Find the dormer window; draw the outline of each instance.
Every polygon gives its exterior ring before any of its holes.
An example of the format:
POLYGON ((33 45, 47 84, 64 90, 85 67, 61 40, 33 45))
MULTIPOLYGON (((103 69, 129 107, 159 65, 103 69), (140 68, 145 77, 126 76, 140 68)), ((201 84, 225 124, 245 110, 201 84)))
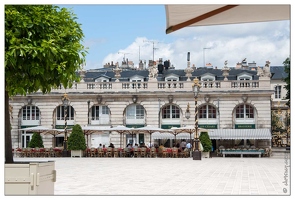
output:
POLYGON ((252 80, 252 76, 251 76, 247 74, 242 74, 238 76, 237 75, 237 80, 252 80))
POLYGON ((206 74, 206 75, 201 76, 201 81, 215 81, 215 76, 214 76, 210 74, 206 74))

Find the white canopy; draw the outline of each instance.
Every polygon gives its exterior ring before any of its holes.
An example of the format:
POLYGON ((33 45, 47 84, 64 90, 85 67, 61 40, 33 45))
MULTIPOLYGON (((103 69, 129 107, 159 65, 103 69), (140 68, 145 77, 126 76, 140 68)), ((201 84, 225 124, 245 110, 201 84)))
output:
POLYGON ((222 139, 229 140, 248 139, 268 139, 270 140, 272 138, 271 133, 269 129, 212 129, 208 132, 210 139, 222 139))
MULTIPOLYGON (((171 133, 165 132, 167 133, 165 133, 156 132, 152 134, 152 139, 175 139, 175 135, 174 135, 171 133)), ((190 139, 190 134, 188 133, 180 133, 176 135, 176 139, 190 139)))
POLYGON ((22 130, 28 132, 36 132, 40 133, 44 132, 48 130, 50 130, 50 128, 43 126, 37 126, 33 127, 29 127, 21 129, 18 130, 22 130))
POLYGON ((287 4, 274 4, 270 5, 264 4, 241 4, 239 5, 211 4, 206 5, 202 4, 171 4, 165 5, 166 13, 166 34, 167 34, 185 27, 200 26, 215 25, 230 24, 234 24, 256 22, 274 21, 285 20, 290 20, 290 14, 291 6, 287 4))

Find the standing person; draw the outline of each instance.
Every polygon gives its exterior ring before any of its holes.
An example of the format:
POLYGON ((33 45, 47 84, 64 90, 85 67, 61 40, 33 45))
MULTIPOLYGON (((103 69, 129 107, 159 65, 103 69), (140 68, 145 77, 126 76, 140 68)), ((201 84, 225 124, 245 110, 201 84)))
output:
POLYGON ((102 149, 103 147, 101 143, 100 143, 98 147, 98 148, 102 149))
POLYGON ((180 147, 182 151, 186 148, 186 140, 185 142, 184 138, 180 144, 180 147))
POLYGON ((190 142, 189 141, 186 145, 187 150, 188 149, 190 157, 191 157, 191 155, 192 151, 191 153, 192 146, 190 142))

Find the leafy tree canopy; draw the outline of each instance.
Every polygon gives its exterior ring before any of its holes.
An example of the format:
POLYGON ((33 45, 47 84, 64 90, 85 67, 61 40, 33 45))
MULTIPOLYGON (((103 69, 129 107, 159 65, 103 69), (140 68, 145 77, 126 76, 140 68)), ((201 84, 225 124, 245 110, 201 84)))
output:
POLYGON ((22 95, 35 92, 39 90, 44 93, 49 93, 51 89, 62 85, 66 88, 70 87, 74 81, 80 81, 76 73, 85 61, 86 51, 81 43, 83 39, 84 35, 80 26, 76 21, 76 16, 70 11, 65 8, 61 8, 51 5, 5 5, 5 99, 5 163, 13 163, 9 110, 9 96, 13 96, 17 94, 22 95))
POLYGON ((286 99, 288 99, 288 102, 285 104, 288 105, 290 108, 290 58, 288 58, 283 62, 285 69, 284 67, 284 71, 287 73, 287 77, 283 80, 285 81, 287 85, 286 85, 283 87, 287 90, 286 99))
POLYGON ((5 5, 5 90, 11 96, 18 94, 25 95, 40 90, 44 93, 50 92, 52 88, 62 85, 66 88, 71 86, 72 82, 79 81, 76 71, 81 68, 81 66, 85 61, 85 57, 87 52, 81 42, 84 36, 82 30, 77 22, 74 14, 65 8, 61 8, 51 5, 5 5))

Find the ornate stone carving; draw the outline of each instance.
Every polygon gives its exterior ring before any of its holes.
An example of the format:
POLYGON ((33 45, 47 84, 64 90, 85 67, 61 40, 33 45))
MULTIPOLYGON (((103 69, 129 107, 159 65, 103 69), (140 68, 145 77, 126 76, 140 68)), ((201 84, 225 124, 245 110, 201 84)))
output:
POLYGON ((228 64, 227 59, 224 63, 224 67, 222 69, 225 82, 226 81, 229 79, 227 78, 229 74, 230 69, 227 67, 227 62, 228 64))
POLYGON ((116 68, 113 69, 113 71, 115 74, 116 81, 114 82, 119 82, 119 77, 120 79, 121 75, 120 73, 122 72, 122 69, 119 68, 119 64, 117 62, 116 68))

